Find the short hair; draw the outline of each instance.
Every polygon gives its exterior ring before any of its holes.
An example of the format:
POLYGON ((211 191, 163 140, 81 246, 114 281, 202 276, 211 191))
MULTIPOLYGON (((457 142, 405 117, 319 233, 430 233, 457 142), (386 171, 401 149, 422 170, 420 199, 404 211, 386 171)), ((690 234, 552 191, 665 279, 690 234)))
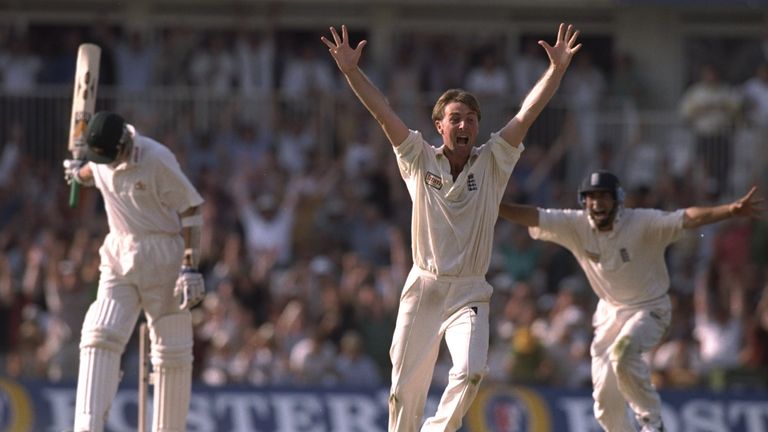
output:
POLYGON ((452 102, 458 102, 466 105, 477 114, 478 120, 481 118, 481 113, 479 104, 475 96, 471 93, 462 89, 449 89, 442 94, 438 99, 433 108, 432 115, 433 121, 438 121, 443 119, 445 112, 445 107, 452 102))

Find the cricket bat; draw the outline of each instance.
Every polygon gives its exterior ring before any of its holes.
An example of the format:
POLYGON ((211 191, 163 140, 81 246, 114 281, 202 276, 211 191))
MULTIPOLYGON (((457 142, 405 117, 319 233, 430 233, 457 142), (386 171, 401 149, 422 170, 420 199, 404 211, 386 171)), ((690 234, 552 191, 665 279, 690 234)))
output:
MULTIPOLYGON (((98 85, 101 49, 98 45, 88 43, 84 43, 79 46, 78 51, 75 76, 68 145, 68 149, 74 159, 84 159, 86 148, 84 140, 84 135, 87 125, 94 113, 98 85)), ((79 198, 79 184, 72 180, 69 199, 69 207, 75 207, 79 198)))

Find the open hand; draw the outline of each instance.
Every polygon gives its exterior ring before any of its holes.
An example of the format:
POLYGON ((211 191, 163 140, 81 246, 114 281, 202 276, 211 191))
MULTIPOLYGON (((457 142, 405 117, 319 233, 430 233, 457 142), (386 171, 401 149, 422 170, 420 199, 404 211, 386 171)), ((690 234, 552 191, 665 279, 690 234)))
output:
POLYGON ((324 36, 321 36, 321 41, 328 47, 331 54, 340 70, 345 74, 357 68, 362 53, 363 47, 367 44, 367 40, 363 40, 359 42, 356 48, 352 49, 349 43, 348 31, 346 25, 341 25, 342 35, 340 37, 335 27, 329 27, 333 38, 333 43, 324 36))
POLYGON ((745 217, 759 217, 766 209, 760 205, 765 201, 763 198, 753 196, 758 188, 754 185, 747 194, 733 203, 730 208, 731 215, 745 217))
POLYGON ((574 29, 573 25, 561 23, 559 28, 556 42, 554 46, 549 45, 546 41, 541 40, 537 43, 545 49, 550 60, 551 65, 558 69, 563 69, 567 68, 574 54, 579 51, 582 46, 581 43, 575 44, 580 32, 574 29))

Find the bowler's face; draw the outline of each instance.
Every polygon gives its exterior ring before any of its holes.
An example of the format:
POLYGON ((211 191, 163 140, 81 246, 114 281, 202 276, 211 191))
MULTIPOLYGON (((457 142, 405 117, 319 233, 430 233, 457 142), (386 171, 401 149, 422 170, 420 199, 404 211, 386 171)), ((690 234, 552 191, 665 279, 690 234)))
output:
POLYGON ((608 191, 596 191, 586 193, 586 209, 590 217, 598 229, 611 229, 615 213, 616 201, 615 201, 612 193, 608 191))
POLYGON ((477 113, 461 102, 453 102, 446 105, 444 117, 440 120, 435 122, 436 127, 443 139, 443 144, 453 153, 457 156, 468 157, 472 148, 475 144, 478 132, 479 124, 477 113))

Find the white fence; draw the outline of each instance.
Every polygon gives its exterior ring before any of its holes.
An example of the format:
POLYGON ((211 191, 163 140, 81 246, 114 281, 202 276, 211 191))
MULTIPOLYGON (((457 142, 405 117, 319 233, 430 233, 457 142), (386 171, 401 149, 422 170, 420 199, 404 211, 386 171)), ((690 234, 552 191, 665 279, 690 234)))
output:
MULTIPOLYGON (((693 181, 708 181, 725 196, 741 193, 749 184, 766 181, 766 133, 746 128, 737 128, 721 134, 722 142, 699 144, 673 111, 638 112, 631 110, 592 112, 582 110, 568 111, 554 101, 534 125, 524 143, 537 160, 536 174, 530 181, 552 175, 562 179, 571 187, 591 168, 606 167, 618 172, 628 187, 644 184, 653 185, 659 176, 667 174, 693 181)), ((334 155, 342 153, 347 139, 355 134, 354 129, 377 127, 350 94, 318 95, 295 102, 281 100, 270 94, 247 98, 235 95, 221 96, 187 88, 165 88, 134 94, 104 88, 99 90, 97 108, 118 111, 148 134, 161 140, 170 131, 181 136, 191 133, 221 134, 238 122, 246 122, 261 130, 270 128, 277 130, 291 124, 310 129, 319 151, 334 155)), ((29 95, 0 94, 0 146, 13 139, 21 140, 24 154, 57 167, 60 160, 65 157, 70 115, 71 90, 69 86, 41 88, 29 95), (23 131, 23 138, 16 137, 19 131, 23 131)), ((426 95, 417 106, 395 106, 410 127, 422 130, 427 137, 436 138, 429 117, 433 98, 426 95)), ((517 108, 501 98, 497 100, 480 100, 483 107, 483 136, 502 125, 517 108)))

